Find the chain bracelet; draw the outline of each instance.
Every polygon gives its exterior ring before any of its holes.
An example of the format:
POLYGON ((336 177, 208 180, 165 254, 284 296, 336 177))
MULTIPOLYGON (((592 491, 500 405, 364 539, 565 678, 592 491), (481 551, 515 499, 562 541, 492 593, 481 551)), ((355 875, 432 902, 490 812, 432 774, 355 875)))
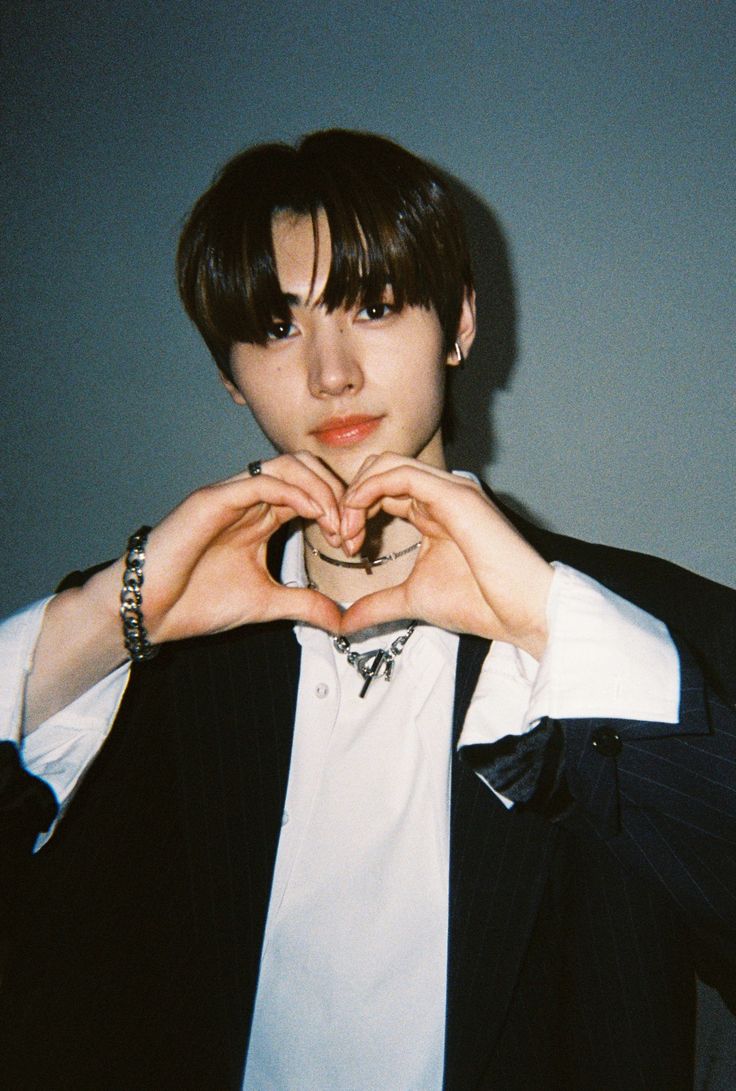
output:
POLYGON ((127 541, 126 567, 124 572, 120 597, 120 615, 122 620, 124 643, 130 657, 134 662, 141 663, 154 657, 159 652, 159 647, 150 643, 145 627, 142 609, 142 586, 144 581, 143 570, 145 559, 145 546, 151 527, 143 525, 127 541))

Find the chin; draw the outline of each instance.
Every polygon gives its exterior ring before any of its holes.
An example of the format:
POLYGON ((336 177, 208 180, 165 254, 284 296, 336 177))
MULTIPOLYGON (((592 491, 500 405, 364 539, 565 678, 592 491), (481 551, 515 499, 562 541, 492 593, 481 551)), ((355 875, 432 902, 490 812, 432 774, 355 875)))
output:
POLYGON ((352 457, 344 453, 340 456, 330 455, 320 455, 321 460, 341 481, 347 487, 357 475, 365 459, 370 455, 380 453, 375 450, 360 454, 353 452, 352 457))

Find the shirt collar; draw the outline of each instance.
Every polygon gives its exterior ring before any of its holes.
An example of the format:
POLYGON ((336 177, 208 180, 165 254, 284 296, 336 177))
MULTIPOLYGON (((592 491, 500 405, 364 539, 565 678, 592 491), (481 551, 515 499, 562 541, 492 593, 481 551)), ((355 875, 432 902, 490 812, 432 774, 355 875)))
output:
POLYGON ((282 558, 281 573, 281 582, 284 586, 302 588, 307 587, 308 581, 304 556, 304 537, 299 521, 294 521, 293 529, 286 541, 282 558))

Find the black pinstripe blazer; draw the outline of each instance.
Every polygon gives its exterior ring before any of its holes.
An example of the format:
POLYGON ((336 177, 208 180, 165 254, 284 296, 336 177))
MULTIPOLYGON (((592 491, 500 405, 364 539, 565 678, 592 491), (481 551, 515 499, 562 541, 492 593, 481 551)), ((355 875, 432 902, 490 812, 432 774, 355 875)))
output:
MULTIPOLYGON (((450 1091, 478 1088, 534 1091, 678 1091, 692 1086, 695 968, 736 1006, 736 729, 733 710, 734 594, 684 570, 649 557, 577 542, 522 525, 543 555, 571 563, 668 622, 684 649, 682 724, 616 723, 624 747, 610 757, 591 745, 602 720, 565 723, 567 780, 577 805, 560 823, 530 809, 506 812, 461 759, 453 759, 450 926, 445 1087, 450 1091)), ((300 651, 288 624, 269 624, 172 646, 134 673, 114 729, 51 841, 33 860, 19 897, 0 999, 0 1087, 20 1089, 233 1091, 240 1086, 288 771, 300 651)), ((454 720, 459 732, 488 644, 477 637, 460 640, 454 720)))

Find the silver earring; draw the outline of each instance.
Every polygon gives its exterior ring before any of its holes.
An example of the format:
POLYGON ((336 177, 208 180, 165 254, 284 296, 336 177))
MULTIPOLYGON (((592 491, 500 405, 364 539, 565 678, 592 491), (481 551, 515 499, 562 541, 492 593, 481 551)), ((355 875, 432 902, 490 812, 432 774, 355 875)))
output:
POLYGON ((460 365, 464 364, 465 360, 465 357, 458 341, 455 341, 454 346, 455 351, 457 359, 457 363, 460 365))

